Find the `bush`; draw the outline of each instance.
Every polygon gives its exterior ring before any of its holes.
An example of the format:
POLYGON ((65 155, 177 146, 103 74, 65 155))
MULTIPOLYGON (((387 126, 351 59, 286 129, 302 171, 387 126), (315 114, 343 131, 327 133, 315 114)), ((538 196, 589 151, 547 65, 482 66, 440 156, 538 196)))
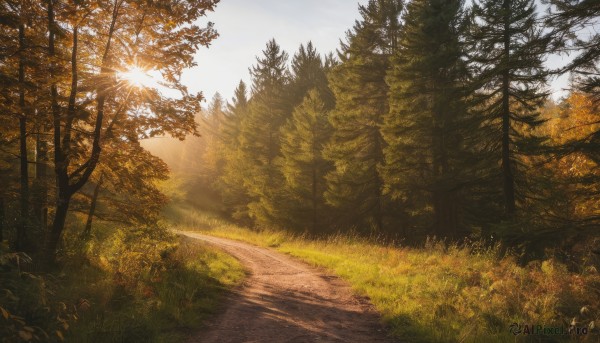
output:
POLYGON ((3 342, 49 342, 62 341, 66 331, 77 318, 77 308, 66 304, 55 297, 57 287, 54 278, 24 271, 32 261, 25 253, 9 252, 7 244, 0 244, 0 336, 3 342))
POLYGON ((180 342, 187 335, 199 329, 206 317, 215 312, 223 295, 230 287, 238 284, 244 276, 243 270, 237 261, 230 256, 201 244, 180 238, 161 227, 144 227, 140 228, 113 228, 111 233, 104 232, 102 238, 89 240, 84 249, 87 263, 73 262, 66 265, 65 294, 76 294, 78 298, 84 297, 89 300, 90 306, 65 339, 76 342, 180 342))

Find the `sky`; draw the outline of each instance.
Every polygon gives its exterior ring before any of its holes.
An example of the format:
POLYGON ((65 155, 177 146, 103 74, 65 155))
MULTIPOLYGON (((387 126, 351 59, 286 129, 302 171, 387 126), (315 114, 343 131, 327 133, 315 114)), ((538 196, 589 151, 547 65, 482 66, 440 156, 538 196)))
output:
POLYGON ((353 26, 355 20, 359 17, 358 4, 365 4, 366 0, 221 0, 215 11, 207 14, 207 20, 213 22, 220 35, 208 49, 201 47, 196 56, 197 67, 185 71, 182 77, 182 81, 192 93, 202 91, 209 102, 217 90, 225 99, 230 99, 241 78, 250 86, 250 77, 248 68, 256 63, 256 56, 261 55, 269 39, 275 38, 281 47, 292 57, 301 43, 312 41, 317 50, 323 55, 338 48, 340 38, 345 37, 345 32, 353 26))
MULTIPOLYGON (((208 48, 201 47, 195 56, 197 67, 185 71, 182 76, 182 82, 194 93, 202 91, 208 102, 217 91, 227 100, 231 99, 235 88, 242 78, 250 86, 249 68, 256 63, 256 57, 262 54, 268 40, 274 37, 281 47, 292 57, 301 43, 311 41, 322 55, 339 48, 340 39, 344 38, 347 30, 351 29, 355 21, 359 17, 358 4, 365 4, 368 0, 221 0, 214 12, 209 12, 205 21, 212 21, 220 35, 208 48)), ((564 76, 550 81, 553 92, 553 98, 557 99, 566 93, 561 90, 567 86, 568 78, 564 76)), ((565 63, 565 57, 551 56, 548 60, 548 65, 557 66, 565 63)))

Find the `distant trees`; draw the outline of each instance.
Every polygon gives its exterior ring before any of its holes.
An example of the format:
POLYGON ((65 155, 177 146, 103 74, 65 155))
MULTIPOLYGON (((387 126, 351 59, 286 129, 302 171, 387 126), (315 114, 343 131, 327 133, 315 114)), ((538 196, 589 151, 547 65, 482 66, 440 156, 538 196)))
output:
POLYGON ((216 93, 208 107, 205 111, 202 111, 201 120, 199 129, 203 132, 203 137, 204 149, 200 157, 204 164, 200 167, 205 179, 208 183, 215 183, 223 172, 224 162, 224 158, 222 152, 224 148, 222 143, 223 137, 224 125, 226 125, 227 118, 224 110, 225 104, 224 100, 219 93, 216 93))
POLYGON ((577 149, 582 143, 600 129, 600 120, 593 96, 577 92, 571 94, 558 106, 544 109, 545 118, 547 122, 540 128, 549 138, 549 145, 557 149, 556 158, 544 165, 542 171, 548 178, 554 181, 551 189, 543 190, 545 197, 551 201, 551 205, 546 207, 546 215, 550 221, 565 221, 584 223, 586 227, 600 216, 600 167, 594 153, 590 153, 585 149, 577 149))
POLYGON ((595 206, 598 159, 595 147, 598 129, 594 104, 597 36, 579 40, 576 31, 594 24, 599 8, 590 2, 549 0, 548 14, 539 17, 534 0, 476 1, 467 5, 463 1, 415 0, 405 3, 398 0, 372 0, 359 7, 360 17, 338 50, 338 58, 320 56, 311 44, 301 45, 287 69, 286 56, 272 40, 252 71, 254 87, 247 98, 245 86, 241 83, 228 110, 223 131, 225 160, 219 187, 234 218, 251 218, 255 224, 318 233, 353 229, 363 233, 381 232, 411 239, 430 234, 458 239, 471 235, 504 237, 504 233, 518 234, 520 225, 543 233, 558 222, 548 218, 562 217, 569 223, 595 221, 593 212, 581 210, 595 206), (573 95, 555 108, 549 118, 547 78, 572 70, 580 95, 573 95), (548 55, 566 49, 581 52, 566 68, 551 70, 543 63, 548 55), (584 116, 589 135, 575 128, 584 116), (568 139, 559 139, 555 129, 571 132, 568 139), (580 171, 574 174, 565 170, 567 162, 580 171), (592 101, 586 107, 577 98, 592 101), (559 189, 570 195, 560 199, 559 189), (547 206, 563 203, 553 211, 547 206))
MULTIPOLYGON (((561 0, 547 0, 550 4, 549 13, 546 19, 546 24, 555 28, 551 33, 553 49, 565 55, 576 53, 574 59, 558 72, 570 72, 574 79, 573 90, 586 94, 593 104, 596 120, 589 124, 600 122, 600 114, 598 110, 600 102, 600 34, 597 29, 600 15, 600 4, 592 1, 577 0, 573 1, 561 0)), ((600 160, 600 130, 595 129, 573 141, 567 145, 567 150, 583 152, 598 164, 600 160)))

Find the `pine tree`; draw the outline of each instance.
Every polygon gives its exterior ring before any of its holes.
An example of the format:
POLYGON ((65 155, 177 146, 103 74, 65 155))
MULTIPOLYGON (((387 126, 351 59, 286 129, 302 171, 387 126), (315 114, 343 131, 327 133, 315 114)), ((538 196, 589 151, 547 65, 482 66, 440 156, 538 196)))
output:
POLYGON ((416 0, 408 4, 404 25, 397 53, 394 58, 388 79, 390 87, 390 109, 382 128, 387 145, 385 149, 385 164, 382 169, 386 189, 392 197, 402 200, 405 211, 413 212, 413 225, 433 226, 437 234, 444 236, 454 236, 461 225, 461 193, 465 180, 463 159, 467 157, 463 148, 464 139, 468 115, 466 106, 464 85, 468 75, 462 56, 461 32, 463 28, 463 1, 416 0), (430 208, 433 212, 433 222, 430 222, 430 208), (427 218, 424 222, 419 217, 427 218))
POLYGON ((546 85, 547 71, 543 65, 543 58, 547 48, 548 40, 542 36, 542 31, 537 22, 535 0, 505 0, 501 1, 483 0, 475 3, 473 7, 473 22, 471 35, 473 55, 471 57, 474 66, 479 69, 480 94, 483 108, 482 112, 487 118, 489 125, 495 129, 495 138, 502 148, 497 160, 502 164, 502 176, 505 217, 509 219, 515 216, 517 209, 517 200, 524 195, 524 181, 521 177, 519 158, 524 154, 535 152, 542 140, 528 132, 542 123, 538 111, 544 103, 547 96, 546 85))
POLYGON ((303 102, 294 110, 293 115, 282 129, 282 157, 280 161, 282 173, 285 179, 286 198, 288 199, 286 217, 292 227, 298 230, 310 230, 315 233, 323 231, 324 227, 327 209, 323 195, 325 191, 325 175, 331 168, 331 163, 325 159, 322 153, 324 146, 329 139, 332 131, 328 120, 327 107, 318 90, 314 89, 308 93, 303 102))
POLYGON ((330 86, 335 96, 336 104, 330 120, 335 132, 325 150, 325 156, 334 163, 334 169, 327 175, 328 187, 326 194, 327 202, 339 210, 339 223, 344 226, 359 225, 376 231, 382 229, 384 224, 385 201, 382 195, 383 182, 377 166, 383 162, 383 153, 384 143, 379 130, 384 114, 388 112, 388 87, 385 81, 385 76, 389 66, 389 59, 395 50, 400 26, 399 17, 403 7, 403 2, 398 0, 370 0, 367 5, 358 7, 362 18, 356 22, 352 31, 347 33, 347 38, 339 53, 341 64, 334 67, 330 74, 330 86))
POLYGON ((226 120, 226 115, 224 111, 225 102, 217 91, 207 109, 202 111, 202 118, 199 129, 205 147, 201 157, 203 164, 201 167, 202 178, 210 185, 214 186, 223 171, 224 165, 222 134, 224 124, 226 120))
POLYGON ((282 179, 274 160, 280 155, 280 128, 289 117, 290 109, 284 92, 289 81, 287 66, 288 56, 275 41, 271 39, 263 52, 264 57, 257 59, 257 64, 251 68, 251 73, 253 78, 252 97, 248 114, 242 121, 240 137, 241 157, 247 163, 244 178, 244 186, 252 200, 248 205, 248 213, 259 225, 272 225, 278 222, 278 213, 276 204, 281 198, 280 190, 282 179))
POLYGON ((228 145, 239 146, 237 141, 240 133, 240 126, 243 118, 246 114, 250 100, 247 97, 248 93, 246 84, 241 79, 233 94, 232 103, 226 105, 226 115, 222 130, 224 138, 223 139, 228 145))
POLYGON ((219 189, 225 206, 227 210, 233 218, 239 220, 246 219, 248 216, 246 207, 249 201, 246 189, 243 184, 243 180, 246 170, 240 145, 241 125, 248 113, 249 101, 247 97, 247 92, 246 85, 242 80, 235 90, 231 105, 228 104, 224 123, 221 130, 224 164, 223 173, 219 181, 219 189))
POLYGON ((320 55, 314 47, 312 42, 308 42, 305 48, 301 43, 299 50, 293 57, 291 64, 291 79, 289 87, 290 105, 294 108, 302 102, 310 90, 316 87, 327 107, 332 108, 335 100, 331 91, 328 86, 328 82, 326 74, 329 68, 325 66, 320 55))

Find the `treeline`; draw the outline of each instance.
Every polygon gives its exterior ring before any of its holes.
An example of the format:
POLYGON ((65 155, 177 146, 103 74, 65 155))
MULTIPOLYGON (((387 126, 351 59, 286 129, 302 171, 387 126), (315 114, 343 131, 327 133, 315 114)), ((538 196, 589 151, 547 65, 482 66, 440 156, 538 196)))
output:
POLYGON ((193 116, 200 108, 201 94, 189 94, 179 80, 182 71, 194 65, 193 55, 200 45, 208 46, 217 35, 210 22, 206 27, 197 26, 196 21, 214 8, 218 0, 197 2, 157 2, 117 0, 71 1, 50 0, 46 1, 6 0, 0 4, 0 241, 9 241, 12 251, 22 251, 36 257, 35 261, 52 264, 60 247, 66 222, 75 214, 82 213, 86 225, 79 234, 72 234, 70 239, 75 240, 89 236, 93 218, 138 225, 155 223, 166 198, 156 187, 155 181, 168 178, 167 165, 140 146, 140 139, 166 134, 182 139, 188 134, 197 132, 193 116), (146 88, 120 76, 130 70, 151 70, 162 76, 162 87, 176 90, 181 95, 172 99, 158 89, 146 88))
POLYGON ((418 240, 426 235, 459 239, 471 236, 489 239, 501 238, 515 243, 556 241, 572 244, 583 235, 596 235, 600 216, 600 118, 597 106, 600 99, 598 71, 600 35, 594 33, 600 6, 592 1, 548 1, 542 9, 532 0, 479 0, 466 7, 464 1, 418 0, 372 0, 360 8, 360 18, 348 33, 336 55, 321 56, 311 43, 301 46, 291 58, 272 39, 251 69, 252 86, 240 83, 230 104, 217 96, 203 117, 201 128, 204 144, 196 158, 203 160, 202 177, 222 198, 227 213, 235 219, 266 227, 278 227, 314 233, 354 230, 365 234, 380 233, 418 240), (571 78, 571 93, 557 104, 551 100, 549 83, 552 78, 568 73, 571 78), (568 55, 571 61, 563 66, 550 67, 545 61, 552 55, 568 55))

